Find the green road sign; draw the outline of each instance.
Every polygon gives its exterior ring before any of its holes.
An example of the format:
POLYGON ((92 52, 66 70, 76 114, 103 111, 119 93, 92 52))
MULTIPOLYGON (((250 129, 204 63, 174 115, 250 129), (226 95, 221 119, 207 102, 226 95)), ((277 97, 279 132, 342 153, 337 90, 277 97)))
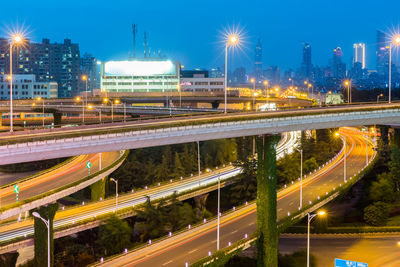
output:
POLYGON ((89 169, 91 169, 91 163, 89 160, 86 164, 86 167, 89 169))
POLYGON ((19 192, 19 185, 14 185, 14 191, 17 195, 19 192))

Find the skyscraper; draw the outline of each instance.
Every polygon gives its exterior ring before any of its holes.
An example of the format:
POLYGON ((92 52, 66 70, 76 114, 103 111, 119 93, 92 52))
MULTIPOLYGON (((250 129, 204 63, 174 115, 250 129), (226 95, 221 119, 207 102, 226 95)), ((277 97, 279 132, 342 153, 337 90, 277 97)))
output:
POLYGON ((310 44, 306 43, 303 48, 302 70, 302 73, 305 79, 310 80, 312 75, 312 50, 310 44))
POLYGON ((356 62, 361 63, 362 70, 363 69, 365 69, 365 44, 363 43, 355 43, 357 44, 353 44, 353 67, 356 62))
POLYGON ((254 69, 254 73, 256 81, 259 82, 263 80, 262 61, 262 45, 260 39, 258 39, 258 42, 255 48, 255 56, 254 69))
POLYGON ((346 75, 346 64, 342 62, 342 58, 343 54, 342 49, 339 47, 337 47, 337 48, 333 50, 333 55, 332 64, 333 74, 335 78, 340 79, 344 78, 346 75))
POLYGON ((383 32, 378 30, 377 33, 377 39, 376 56, 377 54, 376 63, 376 67, 378 74, 382 74, 388 73, 389 56, 389 52, 387 46, 387 35, 383 32))
MULTIPOLYGON (((100 88, 98 81, 99 81, 98 76, 97 65, 97 59, 90 54, 86 53, 80 59, 80 73, 81 75, 85 75, 87 76, 88 86, 88 91, 93 91, 93 89, 100 88)), ((86 89, 86 85, 81 79, 81 90, 79 91, 83 91, 86 89)))

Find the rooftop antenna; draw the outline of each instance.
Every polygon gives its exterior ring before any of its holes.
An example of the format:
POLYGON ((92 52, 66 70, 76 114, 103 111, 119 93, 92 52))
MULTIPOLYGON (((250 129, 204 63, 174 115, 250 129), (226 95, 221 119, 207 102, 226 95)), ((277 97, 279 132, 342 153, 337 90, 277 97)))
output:
POLYGON ((137 29, 137 27, 138 29, 137 24, 132 24, 133 38, 133 56, 135 59, 136 55, 136 39, 137 29))
POLYGON ((143 41, 144 49, 144 58, 148 57, 147 56, 147 34, 148 33, 144 32, 144 43, 143 41))

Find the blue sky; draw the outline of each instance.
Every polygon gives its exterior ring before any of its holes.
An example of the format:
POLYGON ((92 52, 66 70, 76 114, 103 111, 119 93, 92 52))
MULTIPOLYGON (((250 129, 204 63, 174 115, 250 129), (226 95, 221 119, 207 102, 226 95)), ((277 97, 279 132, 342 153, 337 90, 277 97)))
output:
POLYGON ((56 1, 44 0, 30 1, 20 0, 18 1, 3 1, 0 22, 0 36, 6 36, 8 28, 14 28, 18 25, 25 25, 29 30, 29 36, 33 41, 40 42, 42 38, 48 38, 52 41, 62 42, 65 37, 80 44, 81 53, 88 52, 102 60, 125 59, 132 48, 131 24, 135 22, 139 26, 137 45, 138 55, 143 55, 143 31, 148 32, 150 46, 153 52, 160 50, 170 58, 181 62, 187 68, 208 68, 222 65, 224 59, 221 32, 224 28, 240 25, 246 33, 246 40, 242 51, 237 50, 230 58, 230 67, 245 66, 251 72, 253 64, 254 48, 258 37, 262 39, 264 66, 277 65, 284 69, 299 67, 301 60, 301 50, 304 42, 310 42, 313 50, 313 64, 326 65, 335 47, 341 46, 344 52, 344 61, 349 64, 352 54, 352 43, 365 41, 367 49, 367 68, 375 68, 376 29, 387 31, 393 28, 398 28, 400 21, 400 1, 374 0, 330 0, 242 1, 235 0, 227 1, 212 0, 194 1, 172 0, 168 1, 118 0, 108 1, 100 0, 94 1, 60 0, 56 1))

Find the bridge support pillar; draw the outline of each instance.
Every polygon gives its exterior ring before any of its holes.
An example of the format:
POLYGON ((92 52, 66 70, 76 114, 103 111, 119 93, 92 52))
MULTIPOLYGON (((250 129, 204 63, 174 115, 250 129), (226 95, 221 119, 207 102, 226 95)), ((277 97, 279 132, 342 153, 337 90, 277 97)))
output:
POLYGON ((105 177, 90 186, 91 192, 91 200, 94 201, 98 201, 105 198, 106 181, 108 178, 109 177, 105 177))
POLYGON ((0 113, 0 128, 2 125, 2 113, 0 113))
POLYGON ((277 185, 276 168, 276 147, 280 139, 280 135, 262 135, 256 137, 258 157, 257 188, 257 229, 259 237, 257 241, 257 266, 263 267, 278 266, 278 239, 277 216, 277 193, 276 189, 277 185))
MULTIPOLYGON (((34 262, 34 266, 40 267, 44 267, 48 266, 48 228, 41 218, 34 217, 34 255, 35 253, 34 262)), ((33 212, 37 212, 44 220, 49 221, 50 233, 50 256, 51 262, 50 266, 54 266, 54 252, 53 229, 53 225, 54 217, 58 208, 58 203, 53 203, 46 206, 42 206, 31 211, 31 216, 33 212)))
POLYGON ((392 144, 398 145, 396 146, 400 148, 400 128, 394 127, 393 128, 393 135, 391 136, 391 140, 392 144))

